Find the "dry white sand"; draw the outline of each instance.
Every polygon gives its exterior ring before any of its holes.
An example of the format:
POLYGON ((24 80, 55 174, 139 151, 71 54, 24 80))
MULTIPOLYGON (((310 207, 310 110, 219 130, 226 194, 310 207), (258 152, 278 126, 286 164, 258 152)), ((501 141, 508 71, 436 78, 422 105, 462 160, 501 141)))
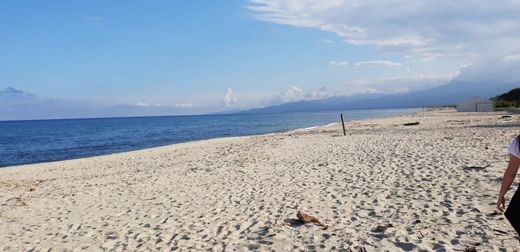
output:
POLYGON ((419 115, 365 120, 347 123, 348 136, 343 136, 339 125, 269 135, 218 139, 188 143, 106 156, 0 169, 0 248, 9 251, 113 250, 117 251, 182 250, 243 251, 247 250, 358 251, 418 251, 422 250, 459 251, 472 247, 482 251, 515 251, 520 247, 516 235, 502 215, 494 214, 496 198, 508 159, 507 148, 513 136, 519 133, 520 119, 518 115, 506 119, 495 113, 456 113, 448 111, 437 111, 419 115), (300 225, 293 220, 300 209, 321 219, 331 226, 326 230, 310 224, 300 225), (402 123, 419 121, 420 125, 404 127, 402 123))

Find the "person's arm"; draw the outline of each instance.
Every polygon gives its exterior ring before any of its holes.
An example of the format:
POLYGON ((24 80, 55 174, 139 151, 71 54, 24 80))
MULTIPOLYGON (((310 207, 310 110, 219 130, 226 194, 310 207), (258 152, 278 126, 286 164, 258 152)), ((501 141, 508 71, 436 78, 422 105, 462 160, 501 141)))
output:
POLYGON ((503 211, 505 208, 505 201, 504 197, 507 192, 509 189, 515 178, 520 165, 520 158, 517 157, 513 155, 510 155, 510 158, 508 166, 503 176, 501 189, 499 195, 497 203, 497 206, 498 210, 503 211))

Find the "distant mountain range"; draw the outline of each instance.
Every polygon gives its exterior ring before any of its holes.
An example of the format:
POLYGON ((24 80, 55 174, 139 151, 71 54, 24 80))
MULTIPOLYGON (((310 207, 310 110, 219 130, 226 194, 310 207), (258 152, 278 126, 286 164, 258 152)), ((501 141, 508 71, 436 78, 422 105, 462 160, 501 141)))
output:
POLYGON ((429 106, 439 106, 456 104, 473 96, 479 96, 487 99, 515 88, 520 87, 520 82, 509 83, 487 82, 473 82, 454 80, 447 84, 429 89, 423 90, 391 95, 379 94, 363 94, 351 96, 340 96, 317 100, 307 100, 254 109, 238 112, 242 114, 267 113, 277 113, 330 110, 347 109, 368 109, 391 108, 405 108, 429 106))

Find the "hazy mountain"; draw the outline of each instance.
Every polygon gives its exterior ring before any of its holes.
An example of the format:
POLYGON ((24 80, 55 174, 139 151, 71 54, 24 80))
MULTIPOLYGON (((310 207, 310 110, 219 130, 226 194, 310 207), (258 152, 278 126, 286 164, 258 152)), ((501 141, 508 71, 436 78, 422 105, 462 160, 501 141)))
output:
POLYGON ((240 113, 281 113, 290 112, 311 111, 332 110, 330 109, 344 108, 349 107, 352 103, 384 97, 384 94, 359 94, 361 95, 347 96, 342 96, 330 97, 325 99, 311 100, 305 100, 294 102, 286 103, 278 105, 248 110, 239 112, 240 113))
POLYGON ((282 104, 280 105, 243 111, 239 113, 274 113, 329 110, 342 109, 365 109, 388 108, 398 108, 447 105, 458 103, 472 96, 479 96, 485 98, 490 98, 498 94, 503 93, 520 86, 520 82, 511 83, 481 82, 473 82, 457 80, 453 80, 448 84, 428 89, 400 94, 389 95, 377 94, 370 94, 351 96, 341 96, 318 100, 301 101, 282 104))

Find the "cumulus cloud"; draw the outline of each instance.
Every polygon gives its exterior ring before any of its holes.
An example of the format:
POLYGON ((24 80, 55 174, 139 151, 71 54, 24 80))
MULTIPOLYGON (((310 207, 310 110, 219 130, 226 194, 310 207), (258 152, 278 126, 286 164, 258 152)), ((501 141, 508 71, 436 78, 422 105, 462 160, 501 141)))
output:
POLYGON ((293 26, 315 28, 325 31, 334 32, 350 44, 377 46, 380 50, 390 52, 398 52, 410 58, 418 57, 427 60, 449 57, 472 59, 482 56, 486 57, 492 55, 506 55, 520 52, 520 1, 474 1, 470 0, 452 1, 411 1, 397 0, 393 1, 379 0, 374 1, 352 0, 336 0, 326 1, 304 0, 251 0, 247 7, 258 20, 293 26))
POLYGON ((375 61, 369 61, 357 62, 353 64, 356 66, 381 66, 394 67, 398 67, 402 66, 402 64, 397 62, 387 61, 381 60, 377 60, 375 61))
POLYGON ((267 103, 266 105, 276 105, 285 103, 294 102, 305 100, 312 100, 328 98, 334 95, 325 87, 322 87, 315 91, 309 93, 305 93, 303 89, 296 86, 291 86, 286 90, 277 94, 271 99, 267 103))
POLYGON ((314 91, 310 93, 305 95, 305 98, 310 100, 321 99, 327 98, 333 96, 328 90, 326 87, 322 87, 316 91, 314 91))
POLYGON ((299 101, 304 99, 305 95, 304 96, 304 91, 300 88, 296 86, 291 86, 291 87, 284 91, 277 94, 274 98, 272 102, 274 104, 279 104, 283 103, 299 101))
POLYGON ((235 105, 236 101, 236 97, 235 99, 233 91, 231 88, 228 88, 228 90, 224 97, 223 98, 221 102, 224 107, 230 107, 234 105, 235 105))
POLYGON ((338 66, 345 66, 349 64, 349 62, 347 61, 329 61, 329 65, 338 66))

